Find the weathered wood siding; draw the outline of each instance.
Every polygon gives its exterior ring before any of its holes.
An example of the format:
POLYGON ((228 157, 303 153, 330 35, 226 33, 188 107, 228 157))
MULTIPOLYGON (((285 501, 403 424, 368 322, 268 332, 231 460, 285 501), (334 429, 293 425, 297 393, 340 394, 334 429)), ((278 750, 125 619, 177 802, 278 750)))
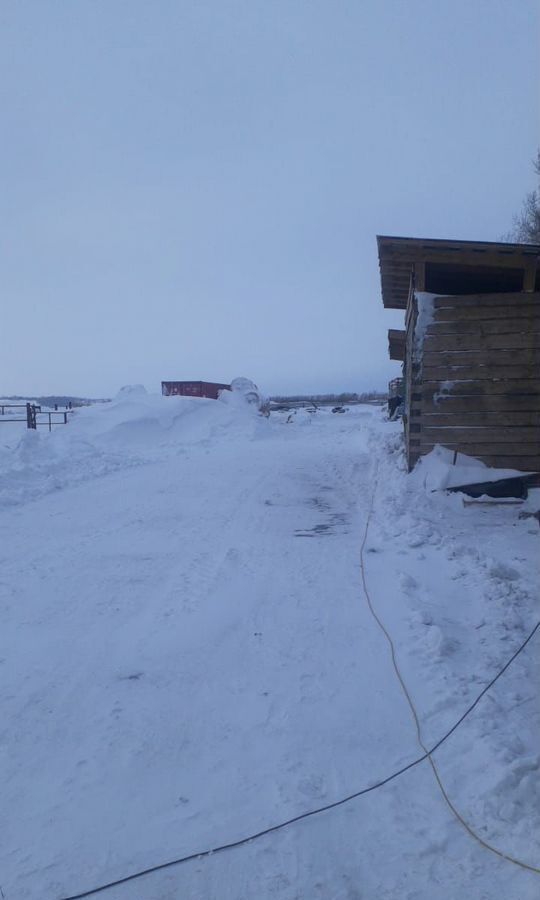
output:
POLYGON ((406 439, 410 466, 437 444, 477 457, 489 465, 528 471, 540 471, 540 292, 441 297, 434 299, 434 322, 427 326, 420 359, 414 360, 413 347, 416 316, 415 300, 411 300, 407 318, 407 410, 406 439))

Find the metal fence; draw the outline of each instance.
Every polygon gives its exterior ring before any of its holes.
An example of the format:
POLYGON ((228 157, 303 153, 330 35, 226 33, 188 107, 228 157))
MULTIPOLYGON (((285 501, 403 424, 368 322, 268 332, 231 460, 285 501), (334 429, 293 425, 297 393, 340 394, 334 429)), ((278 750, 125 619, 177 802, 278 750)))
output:
POLYGON ((28 429, 37 430, 38 426, 48 426, 49 433, 52 429, 53 425, 68 424, 68 417, 74 410, 70 408, 63 410, 42 410, 40 405, 31 403, 17 404, 0 403, 0 424, 15 423, 25 422, 28 429), (8 412, 6 418, 6 410, 24 410, 26 414, 22 414, 8 412))

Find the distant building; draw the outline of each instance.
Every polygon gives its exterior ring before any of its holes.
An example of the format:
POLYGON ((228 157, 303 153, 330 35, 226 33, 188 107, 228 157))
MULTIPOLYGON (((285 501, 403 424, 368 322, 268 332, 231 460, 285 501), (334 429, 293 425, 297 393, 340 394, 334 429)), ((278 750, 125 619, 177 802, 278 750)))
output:
POLYGON ((530 245, 378 236, 383 307, 404 310, 405 329, 388 331, 390 358, 403 361, 405 442, 409 469, 436 444, 473 456, 492 466, 537 472, 540 468, 540 246, 530 245))
POLYGON ((161 382, 163 396, 177 396, 200 397, 212 399, 218 399, 219 393, 223 390, 230 390, 230 384, 225 384, 200 381, 163 381, 161 382))

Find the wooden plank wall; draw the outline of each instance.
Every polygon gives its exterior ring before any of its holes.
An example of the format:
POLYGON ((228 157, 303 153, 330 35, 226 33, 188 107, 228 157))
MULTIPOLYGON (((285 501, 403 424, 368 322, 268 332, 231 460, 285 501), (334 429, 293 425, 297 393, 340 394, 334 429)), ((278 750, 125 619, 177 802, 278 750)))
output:
MULTIPOLYGON (((530 471, 540 471, 540 293, 513 293, 506 294, 440 297, 435 299, 434 322, 427 327, 423 348, 421 373, 411 368, 409 424, 407 439, 410 467, 437 443, 479 458, 488 465, 530 471), (446 391, 444 382, 453 383, 446 391)), ((412 338, 407 335, 407 363, 411 358, 412 338)), ((409 316, 411 326, 415 318, 414 311, 409 316)))
POLYGON ((411 289, 409 296, 406 317, 406 344, 404 373, 405 395, 405 414, 404 419, 405 441, 409 470, 413 467, 422 453, 420 436, 421 406, 421 367, 414 357, 413 348, 415 330, 418 312, 416 299, 411 289))

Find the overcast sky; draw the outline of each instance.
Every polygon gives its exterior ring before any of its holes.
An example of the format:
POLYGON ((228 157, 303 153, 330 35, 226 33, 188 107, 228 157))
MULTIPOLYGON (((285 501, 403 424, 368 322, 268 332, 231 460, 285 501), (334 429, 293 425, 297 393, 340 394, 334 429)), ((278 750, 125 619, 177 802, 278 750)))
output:
POLYGON ((226 380, 245 374, 267 392, 381 389, 399 370, 387 357, 386 328, 399 326, 402 316, 382 310, 375 234, 496 240, 508 229, 534 179, 531 162, 540 141, 540 0, 125 0, 2 0, 0 7, 1 116, 3 135, 0 143, 2 340, 0 393, 37 394, 55 392, 108 397, 128 382, 158 390, 161 379, 226 380))

